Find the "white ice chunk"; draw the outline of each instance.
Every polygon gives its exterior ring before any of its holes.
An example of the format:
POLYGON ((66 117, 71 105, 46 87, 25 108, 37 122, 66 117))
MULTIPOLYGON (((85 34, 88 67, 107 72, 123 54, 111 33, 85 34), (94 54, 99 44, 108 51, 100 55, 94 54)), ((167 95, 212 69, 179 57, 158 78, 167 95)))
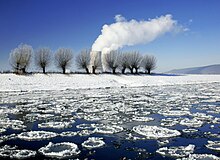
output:
POLYGON ((79 137, 80 136, 88 136, 94 133, 94 130, 87 130, 85 129, 78 132, 79 137))
POLYGON ((11 157, 9 158, 16 159, 24 159, 28 158, 33 157, 36 155, 36 151, 34 151, 23 149, 25 150, 17 150, 13 151, 13 154, 9 156, 11 157))
POLYGON ((144 125, 141 125, 133 127, 133 131, 137 133, 146 137, 146 138, 153 139, 166 138, 173 137, 181 135, 181 133, 179 131, 175 130, 173 130, 161 127, 153 126, 144 125))
POLYGON ((23 140, 32 141, 48 139, 52 138, 57 136, 57 134, 53 132, 43 131, 30 131, 28 132, 24 132, 19 134, 18 137, 19 138, 23 140))
POLYGON ((182 125, 184 125, 189 127, 193 127, 197 128, 202 126, 203 125, 203 121, 201 121, 195 118, 191 119, 187 118, 183 119, 180 121, 181 126, 182 125))
POLYGON ((60 136, 65 137, 69 137, 76 136, 78 133, 79 132, 68 131, 60 133, 60 136))
POLYGON ((0 134, 6 131, 6 129, 2 128, 0 128, 0 134))
POLYGON ((185 133, 193 133, 198 131, 198 129, 189 128, 187 129, 186 129, 181 130, 185 133))
POLYGON ((162 119, 161 122, 161 126, 168 126, 166 127, 175 126, 177 123, 178 125, 179 119, 177 118, 165 118, 167 119, 162 119))
POLYGON ((173 147, 167 148, 169 147, 164 147, 157 150, 156 152, 164 156, 177 157, 179 158, 188 156, 189 155, 194 152, 195 145, 190 144, 187 146, 183 146, 173 147))
POLYGON ((82 146, 88 149, 98 148, 104 146, 105 144, 105 142, 101 139, 103 138, 93 137, 89 137, 88 140, 84 141, 82 144, 82 146))
POLYGON ((54 144, 51 141, 47 146, 40 148, 38 151, 42 154, 48 157, 57 158, 61 159, 64 158, 72 157, 78 155, 80 152, 80 150, 79 150, 77 145, 73 143, 67 142, 58 143, 54 144))
POLYGON ((188 115, 191 113, 189 111, 181 110, 160 110, 158 113, 165 116, 181 116, 188 115))
POLYGON ((155 119, 151 117, 133 117, 132 120, 135 121, 140 121, 144 122, 153 121, 155 119))
POLYGON ((177 159, 178 160, 220 160, 220 158, 214 155, 210 154, 190 154, 189 157, 185 158, 177 159))
POLYGON ((207 143, 206 147, 212 150, 219 151, 220 151, 220 141, 208 141, 208 145, 207 143))
POLYGON ((61 129, 71 127, 71 122, 48 122, 39 124, 38 123, 38 127, 41 128, 48 128, 61 129))
POLYGON ((98 133, 107 134, 112 134, 117 133, 123 131, 123 127, 118 126, 114 125, 107 125, 103 126, 95 128, 94 132, 98 133))

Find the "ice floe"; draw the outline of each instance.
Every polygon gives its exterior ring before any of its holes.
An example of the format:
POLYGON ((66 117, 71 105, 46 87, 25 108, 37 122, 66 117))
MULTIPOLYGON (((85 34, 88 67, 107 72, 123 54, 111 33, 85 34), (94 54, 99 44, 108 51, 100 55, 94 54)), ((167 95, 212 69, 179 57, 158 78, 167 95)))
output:
POLYGON ((158 113, 165 116, 181 116, 188 115, 191 113, 189 111, 181 110, 171 110, 167 109, 169 110, 160 110, 158 113))
POLYGON ((85 130, 78 131, 78 135, 81 136, 88 136, 94 133, 94 130, 90 130, 84 129, 85 130))
POLYGON ((210 154, 190 154, 189 157, 185 158, 177 159, 178 160, 220 160, 220 158, 214 155, 210 154))
POLYGON ((202 126, 203 125, 203 121, 201 121, 195 118, 191 119, 187 118, 183 119, 180 121, 180 124, 188 127, 193 127, 198 128, 202 126))
POLYGON ((23 140, 32 141, 37 141, 47 139, 49 139, 57 136, 57 133, 46 131, 30 131, 28 132, 24 132, 19 134, 18 137, 19 138, 23 140))
POLYGON ((189 155, 194 152, 195 145, 189 144, 188 146, 184 146, 170 147, 169 148, 167 147, 159 148, 156 152, 164 156, 174 157, 178 158, 185 157, 189 155))
POLYGON ((155 119, 151 117, 133 117, 132 120, 135 121, 139 121, 142 122, 140 121, 144 122, 153 121, 155 119))
POLYGON ((156 126, 141 125, 133 127, 133 131, 139 134, 144 136, 149 139, 153 139, 166 138, 173 137, 181 135, 181 133, 179 131, 165 128, 156 126))
POLYGON ((36 155, 36 151, 35 151, 24 149, 23 150, 17 149, 17 146, 14 146, 12 147, 8 145, 6 145, 0 148, 0 157, 6 158, 17 159, 24 159, 28 158, 33 157, 36 155))
POLYGON ((28 149, 24 149, 22 150, 14 150, 10 156, 10 158, 15 159, 24 159, 34 157, 36 155, 36 151, 26 150, 28 149))
POLYGON ((38 127, 41 128, 47 128, 62 129, 71 127, 71 122, 48 122, 44 123, 38 124, 38 127))
POLYGON ((98 133, 107 134, 112 134, 117 133, 123 131, 123 127, 118 126, 114 125, 103 125, 105 126, 97 127, 95 128, 94 132, 98 133))
POLYGON ((206 147, 212 150, 219 151, 220 151, 220 141, 208 141, 208 145, 207 143, 206 147))
POLYGON ((185 129, 181 130, 185 133, 193 133, 198 131, 198 129, 190 128, 185 129))
POLYGON ((49 142, 49 144, 44 147, 40 148, 38 151, 45 156, 53 158, 57 158, 61 159, 75 156, 79 154, 80 152, 79 148, 78 147, 75 143, 68 142, 56 143, 55 144, 51 142, 49 142))
POLYGON ((68 131, 60 133, 60 136, 65 137, 69 137, 76 136, 78 133, 79 132, 68 131))
POLYGON ((89 137, 88 140, 84 141, 82 144, 82 146, 88 149, 98 148, 104 146, 105 144, 105 142, 101 139, 103 138, 93 137, 89 137))
POLYGON ((164 126, 169 127, 174 126, 179 123, 179 119, 177 118, 165 118, 167 119, 162 119, 161 122, 161 126, 164 126))

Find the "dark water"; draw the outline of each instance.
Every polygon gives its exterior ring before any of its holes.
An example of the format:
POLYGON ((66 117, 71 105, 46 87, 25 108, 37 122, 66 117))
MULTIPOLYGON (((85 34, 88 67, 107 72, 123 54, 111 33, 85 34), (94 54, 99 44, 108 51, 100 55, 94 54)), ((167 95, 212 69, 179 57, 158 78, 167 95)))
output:
MULTIPOLYGON (((10 135, 15 133, 15 138, 6 140, 0 143, 0 148, 5 145, 16 146, 20 149, 27 149, 36 151, 50 142, 56 143, 65 142, 72 142, 78 145, 81 152, 80 154, 71 158, 108 160, 117 159, 176 159, 172 157, 163 157, 155 151, 162 147, 195 145, 194 153, 202 153, 220 156, 220 153, 209 149, 205 147, 208 140, 216 141, 220 141, 220 138, 206 133, 219 134, 220 132, 219 123, 212 121, 216 118, 220 118, 220 83, 210 83, 208 84, 176 85, 172 86, 157 86, 133 88, 84 89, 80 90, 50 91, 14 92, 0 92, 0 113, 1 120, 8 118, 11 120, 18 120, 22 121, 25 128, 16 130, 11 126, 5 127, 0 122, 0 128, 5 128, 6 132, 0 133, 1 137, 5 135, 10 135), (161 126, 161 120, 165 118, 176 118, 180 120, 186 118, 193 118, 197 112, 213 116, 209 119, 202 119, 203 124, 201 127, 197 127, 198 131, 194 133, 185 133, 181 130, 188 128, 194 128, 182 125, 178 123, 173 126, 162 126, 163 127, 177 130, 181 132, 180 136, 168 138, 170 143, 160 146, 157 140, 153 139, 143 139, 135 140, 127 138, 130 133, 133 137, 144 138, 131 130, 133 127, 139 125, 152 125, 161 126), (50 139, 37 141, 27 141, 16 138, 18 134, 31 130, 35 131, 40 130, 61 133, 67 131, 79 131, 83 130, 75 127, 80 124, 95 124, 114 125, 124 127, 122 132, 111 134, 103 134, 94 132, 93 134, 85 136, 78 135, 70 137, 63 137, 59 136, 50 139), (89 150, 80 145, 89 137, 101 137, 105 143, 105 146, 89 150), (38 124, 54 121, 63 122, 69 122, 73 120, 75 121, 70 127, 61 129, 43 128, 38 128, 38 124), (173 110, 178 110, 187 110, 190 114, 185 115, 167 116, 163 115, 160 111, 173 110), (147 117, 151 117, 155 120, 147 122, 141 122, 131 119, 138 116, 147 117), (53 116, 47 117, 48 113, 53 116)), ((35 157, 29 159, 52 159, 38 153, 35 157)), ((1 157, 0 159, 9 159, 9 157, 1 157)))

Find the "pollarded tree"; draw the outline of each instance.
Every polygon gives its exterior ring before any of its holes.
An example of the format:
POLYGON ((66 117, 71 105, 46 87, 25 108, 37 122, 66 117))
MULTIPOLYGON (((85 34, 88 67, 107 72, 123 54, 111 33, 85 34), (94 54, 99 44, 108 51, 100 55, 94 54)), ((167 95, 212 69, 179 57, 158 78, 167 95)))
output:
POLYGON ((139 52, 133 51, 135 52, 131 52, 127 53, 127 68, 129 68, 131 73, 133 74, 133 70, 135 69, 135 73, 138 73, 138 70, 141 66, 142 57, 139 52))
POLYGON ((120 61, 120 52, 116 50, 117 51, 110 51, 110 52, 105 54, 104 57, 104 62, 107 69, 112 70, 113 75, 114 74, 116 73, 116 69, 119 67, 120 61))
POLYGON ((65 48, 60 48, 56 51, 55 56, 55 62, 57 66, 57 67, 62 69, 62 73, 64 74, 66 73, 66 69, 71 66, 72 61, 73 57, 73 54, 71 49, 65 48))
POLYGON ((119 60, 119 67, 121 71, 122 74, 124 74, 126 69, 128 65, 128 58, 127 53, 122 53, 121 55, 120 53, 119 60))
POLYGON ((84 50, 80 52, 81 53, 77 55, 76 60, 76 66, 80 69, 85 69, 87 74, 89 74, 89 71, 90 59, 91 61, 90 56, 90 50, 84 50))
POLYGON ((155 69, 156 67, 156 62, 157 60, 155 59, 157 58, 151 55, 145 55, 142 61, 142 67, 146 70, 144 71, 148 74, 151 74, 151 71, 155 69))
POLYGON ((101 52, 93 52, 95 51, 91 52, 91 59, 90 64, 92 67, 92 73, 95 74, 97 69, 101 69, 102 67, 101 52))
POLYGON ((42 68, 44 75, 46 72, 46 67, 48 67, 50 65, 51 61, 51 50, 48 48, 39 48, 39 49, 35 51, 35 62, 37 66, 37 67, 42 68))
POLYGON ((31 57, 33 50, 31 46, 26 44, 20 44, 18 47, 11 51, 10 56, 10 60, 9 60, 11 65, 17 74, 18 73, 26 73, 26 70, 30 63, 31 59, 31 57))

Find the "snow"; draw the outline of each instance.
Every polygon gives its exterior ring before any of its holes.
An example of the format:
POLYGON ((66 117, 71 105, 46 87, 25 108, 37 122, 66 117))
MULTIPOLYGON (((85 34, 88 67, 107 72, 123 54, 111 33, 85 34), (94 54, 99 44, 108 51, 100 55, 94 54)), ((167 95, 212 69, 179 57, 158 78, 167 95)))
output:
POLYGON ((48 142, 50 143, 46 146, 39 149, 38 151, 42 154, 48 157, 57 158, 61 159, 71 157, 79 154, 80 152, 80 150, 79 150, 77 145, 73 143, 69 142, 55 143, 55 144, 51 142, 48 142))
POLYGON ((220 82, 220 75, 182 75, 178 76, 166 75, 154 75, 150 76, 146 75, 123 75, 101 74, 96 75, 90 74, 91 75, 81 74, 72 74, 68 75, 58 74, 46 74, 48 75, 40 74, 35 74, 24 76, 25 75, 5 74, 0 74, 0 91, 21 91, 44 90, 64 90, 69 89, 90 88, 94 88, 117 87, 136 87, 140 86, 163 85, 187 84, 203 83, 220 82))

